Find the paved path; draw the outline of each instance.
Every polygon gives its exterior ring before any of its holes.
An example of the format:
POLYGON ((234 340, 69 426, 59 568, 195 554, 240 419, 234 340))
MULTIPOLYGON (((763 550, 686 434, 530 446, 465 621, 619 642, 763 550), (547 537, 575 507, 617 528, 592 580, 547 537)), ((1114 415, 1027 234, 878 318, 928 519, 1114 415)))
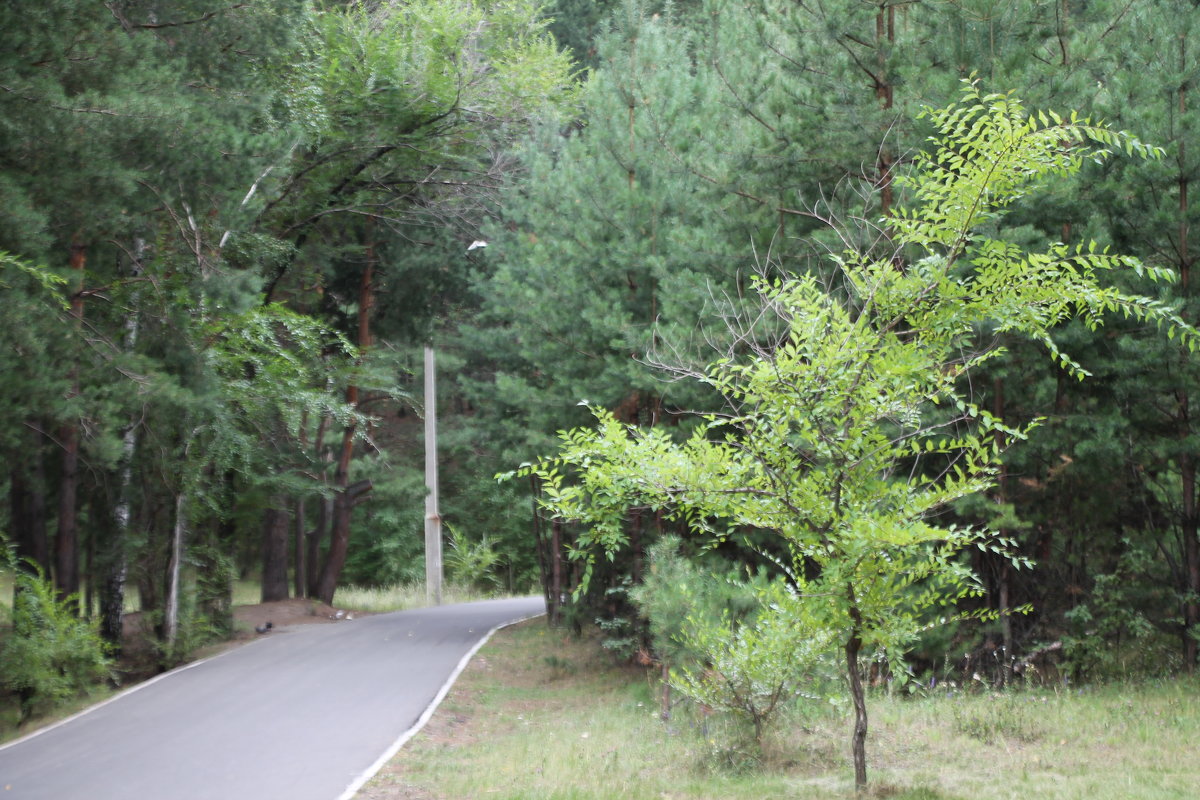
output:
POLYGON ((497 626, 544 612, 541 598, 481 602, 382 615, 329 625, 304 626, 278 632, 205 662, 177 670, 59 726, 0 749, 0 800, 336 800, 374 768, 439 694, 465 657, 497 626))

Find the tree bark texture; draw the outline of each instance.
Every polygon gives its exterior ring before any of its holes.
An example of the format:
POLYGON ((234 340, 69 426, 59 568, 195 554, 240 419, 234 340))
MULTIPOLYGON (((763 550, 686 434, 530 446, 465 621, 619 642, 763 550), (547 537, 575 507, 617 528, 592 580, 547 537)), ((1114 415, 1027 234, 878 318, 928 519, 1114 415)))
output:
POLYGON ((284 498, 279 496, 272 496, 268 508, 265 512, 263 524, 263 564, 261 586, 261 602, 272 602, 286 600, 289 596, 288 573, 288 515, 285 509, 286 502, 284 498))
POLYGON ((851 739, 855 778, 855 788, 857 793, 864 793, 867 788, 867 767, 865 745, 868 732, 868 715, 863 684, 859 668, 859 658, 862 646, 861 633, 863 621, 861 613, 857 605, 853 588, 848 590, 849 614, 853 623, 850 635, 845 645, 846 671, 854 713, 854 727, 851 739))
POLYGON ((351 512, 358 499, 370 492, 374 486, 370 480, 364 480, 348 486, 336 495, 333 502, 332 527, 329 550, 324 567, 318 580, 316 596, 323 602, 332 605, 334 596, 346 558, 348 547, 351 512))
POLYGON ((180 623, 180 584, 186 526, 186 492, 182 489, 175 497, 173 522, 167 573, 167 587, 164 614, 163 639, 169 648, 173 648, 178 638, 180 623))

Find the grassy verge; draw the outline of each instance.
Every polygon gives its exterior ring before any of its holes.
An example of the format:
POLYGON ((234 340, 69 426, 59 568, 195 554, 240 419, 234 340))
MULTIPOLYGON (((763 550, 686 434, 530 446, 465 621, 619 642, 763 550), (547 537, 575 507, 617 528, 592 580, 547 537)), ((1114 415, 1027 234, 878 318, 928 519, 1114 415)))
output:
MULTIPOLYGON (((666 724, 657 717, 657 681, 646 671, 618 666, 590 640, 576 641, 535 621, 501 632, 472 662, 428 726, 358 794, 361 800, 455 800, 459 798, 606 800, 610 798, 737 799, 853 797, 848 749, 849 719, 842 709, 818 706, 792 718, 759 752, 718 723, 678 708, 666 724)), ((873 725, 869 747, 874 796, 916 800, 971 800, 1038 797, 1097 800, 1141 798, 1195 798, 1200 775, 1195 745, 1200 732, 1200 683, 1181 680, 1068 692, 1026 691, 1007 694, 948 692, 908 699, 884 696, 872 698, 873 725)))
MULTIPOLYGON (((350 586, 337 588, 334 599, 334 607, 377 613, 422 608, 430 605, 426 599, 426 587, 423 581, 378 588, 365 588, 350 586)), ((482 592, 470 586, 450 584, 443 584, 442 604, 455 604, 490 599, 498 595, 482 592)))

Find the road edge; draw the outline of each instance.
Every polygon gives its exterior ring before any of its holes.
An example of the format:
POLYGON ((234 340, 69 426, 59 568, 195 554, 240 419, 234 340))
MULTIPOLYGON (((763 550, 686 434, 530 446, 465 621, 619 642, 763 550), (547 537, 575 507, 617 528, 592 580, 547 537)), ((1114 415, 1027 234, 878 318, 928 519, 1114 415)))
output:
POLYGON ((427 724, 456 681, 474 656, 492 637, 496 633, 502 629, 546 615, 545 611, 501 623, 493 627, 464 655, 430 703, 414 723, 398 737, 388 749, 350 784, 336 800, 351 800, 366 783, 372 778, 398 753, 401 748, 427 724))
POLYGON ((119 690, 111 696, 85 708, 69 716, 34 730, 8 742, 0 744, 0 752, 54 730, 122 699, 133 693, 176 675, 220 658, 235 651, 252 645, 264 639, 248 640, 237 647, 230 647, 207 657, 184 664, 145 680, 119 690))

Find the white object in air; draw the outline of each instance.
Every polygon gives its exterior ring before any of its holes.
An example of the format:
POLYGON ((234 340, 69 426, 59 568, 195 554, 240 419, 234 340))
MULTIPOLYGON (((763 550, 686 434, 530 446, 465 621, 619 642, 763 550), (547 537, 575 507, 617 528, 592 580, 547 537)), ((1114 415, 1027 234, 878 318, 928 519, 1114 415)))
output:
POLYGON ((475 240, 468 246, 467 251, 469 252, 476 249, 481 248, 488 246, 488 242, 481 240, 475 240))

